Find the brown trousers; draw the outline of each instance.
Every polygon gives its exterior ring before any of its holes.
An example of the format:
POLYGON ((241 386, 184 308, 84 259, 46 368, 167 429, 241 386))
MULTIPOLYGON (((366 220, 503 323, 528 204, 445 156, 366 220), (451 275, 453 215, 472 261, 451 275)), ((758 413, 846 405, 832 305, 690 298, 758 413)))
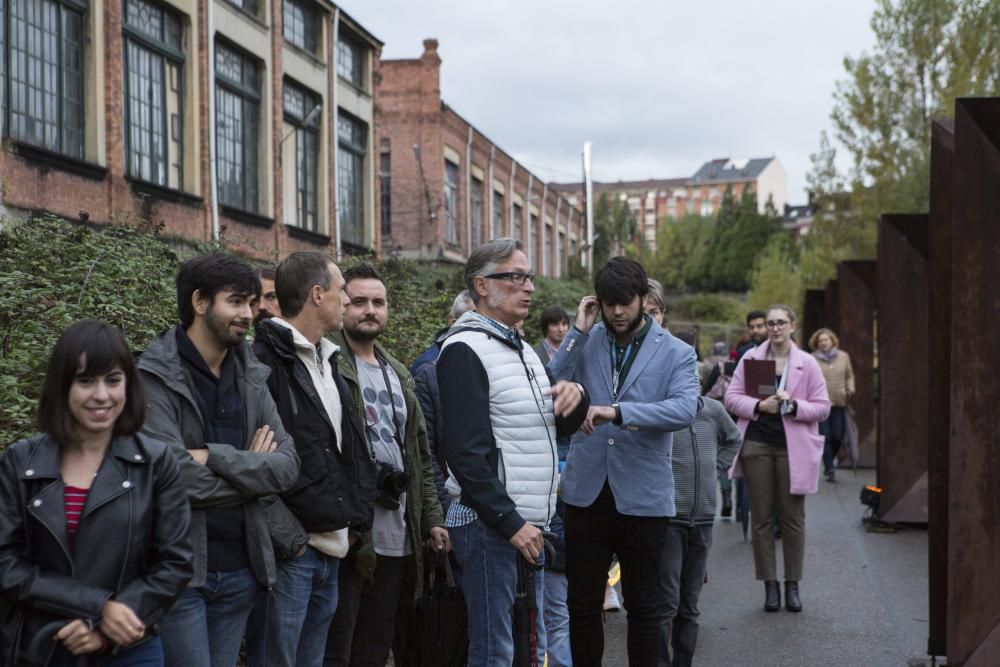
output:
POLYGON ((780 517, 785 578, 786 582, 802 580, 805 534, 805 495, 792 495, 789 491, 790 486, 787 449, 783 447, 768 446, 748 439, 743 445, 740 456, 742 468, 747 482, 750 499, 753 550, 757 580, 773 581, 777 579, 774 530, 775 518, 780 517))

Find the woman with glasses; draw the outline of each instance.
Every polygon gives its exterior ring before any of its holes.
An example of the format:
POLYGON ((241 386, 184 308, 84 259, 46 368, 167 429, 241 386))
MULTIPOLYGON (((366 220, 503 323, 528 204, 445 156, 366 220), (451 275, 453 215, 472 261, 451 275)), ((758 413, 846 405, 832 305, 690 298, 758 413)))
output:
POLYGON ((768 340, 745 354, 737 368, 725 396, 725 407, 738 418, 738 426, 743 436, 743 445, 730 473, 731 478, 745 477, 749 488, 753 552, 757 579, 765 582, 765 611, 774 612, 781 607, 780 585, 777 578, 774 526, 775 518, 781 518, 786 610, 797 612, 803 610, 798 587, 802 578, 805 530, 805 495, 817 493, 819 467, 824 441, 817 428, 818 423, 827 418, 830 408, 825 381, 816 359, 798 348, 792 339, 795 326, 795 314, 788 306, 776 305, 768 308, 766 320, 768 340), (747 365, 750 360, 773 360, 775 372, 773 393, 746 386, 747 365))
POLYGON ((137 436, 145 416, 145 402, 131 352, 118 329, 100 320, 83 320, 64 331, 51 354, 38 407, 38 423, 44 434, 10 444, 0 462, 0 664, 22 667, 95 667, 162 666, 163 650, 154 628, 191 579, 190 508, 177 461, 165 444, 137 436))
POLYGON ((853 370, 849 355, 839 348, 839 339, 833 331, 827 328, 821 328, 811 335, 809 345, 823 373, 827 386, 831 407, 829 418, 819 424, 819 431, 825 438, 823 458, 823 465, 826 481, 835 482, 834 460, 845 438, 847 425, 846 416, 847 405, 855 390, 855 384, 853 370))

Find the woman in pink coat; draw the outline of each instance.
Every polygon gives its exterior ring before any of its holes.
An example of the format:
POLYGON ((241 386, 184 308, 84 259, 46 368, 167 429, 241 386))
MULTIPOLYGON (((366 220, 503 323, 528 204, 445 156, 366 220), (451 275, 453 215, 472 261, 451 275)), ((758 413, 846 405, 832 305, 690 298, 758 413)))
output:
POLYGON ((815 359, 798 348, 791 338, 795 327, 795 314, 788 306, 776 305, 768 309, 766 323, 769 339, 745 355, 738 366, 725 396, 726 409, 739 418, 738 426, 745 440, 730 472, 730 478, 746 477, 749 491, 756 579, 765 581, 765 611, 777 611, 781 605, 781 594, 776 572, 774 525, 776 516, 781 518, 785 580, 785 607, 796 613, 802 609, 798 585, 802 575, 805 531, 805 494, 816 494, 824 441, 816 426, 828 416, 830 405, 823 375, 815 359), (747 359, 769 359, 775 361, 777 392, 761 401, 745 390, 745 363, 747 359))

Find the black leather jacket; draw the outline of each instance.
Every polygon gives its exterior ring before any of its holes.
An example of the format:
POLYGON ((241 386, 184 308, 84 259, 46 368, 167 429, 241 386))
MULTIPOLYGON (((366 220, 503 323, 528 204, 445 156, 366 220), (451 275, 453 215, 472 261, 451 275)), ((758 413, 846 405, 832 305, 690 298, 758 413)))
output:
POLYGON ((148 628, 156 624, 174 603, 192 576, 189 501, 179 478, 179 463, 165 444, 142 436, 114 438, 89 492, 72 552, 67 541, 59 445, 49 436, 41 435, 9 445, 0 460, 0 649, 6 665, 46 666, 54 649, 53 635, 70 620, 79 619, 98 622, 105 602, 111 597, 131 608, 148 628))

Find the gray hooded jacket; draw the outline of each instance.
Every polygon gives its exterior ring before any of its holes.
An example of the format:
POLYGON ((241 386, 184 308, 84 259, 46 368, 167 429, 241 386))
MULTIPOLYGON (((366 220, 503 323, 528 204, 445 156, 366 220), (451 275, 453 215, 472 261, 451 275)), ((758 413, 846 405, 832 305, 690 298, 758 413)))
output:
POLYGON ((198 405, 192 380, 180 360, 174 328, 151 341, 139 360, 138 366, 147 401, 147 414, 142 433, 168 444, 174 449, 181 467, 180 474, 192 506, 191 527, 194 573, 190 586, 204 586, 207 570, 207 537, 205 509, 242 505, 244 509, 248 555, 255 576, 261 586, 269 588, 274 585, 276 572, 274 553, 261 498, 290 489, 297 480, 300 462, 292 440, 283 427, 266 384, 270 370, 255 359, 247 343, 231 348, 229 353, 234 355, 238 390, 243 402, 245 443, 242 450, 226 444, 205 442, 205 426, 198 405), (271 454, 248 452, 255 432, 265 424, 274 431, 277 447, 271 454), (209 449, 207 465, 200 465, 186 453, 186 449, 209 449))

